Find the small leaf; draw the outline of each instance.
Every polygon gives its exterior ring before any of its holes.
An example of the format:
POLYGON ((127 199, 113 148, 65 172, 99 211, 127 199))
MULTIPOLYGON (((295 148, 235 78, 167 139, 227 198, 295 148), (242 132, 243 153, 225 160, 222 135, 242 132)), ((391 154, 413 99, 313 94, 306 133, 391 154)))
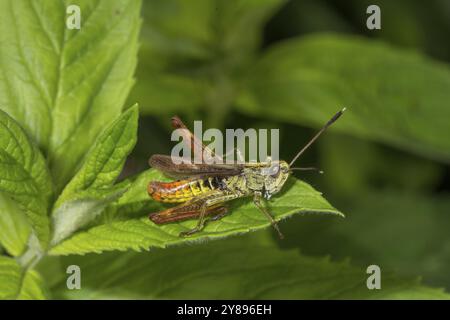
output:
POLYGON ((368 275, 365 267, 352 266, 347 262, 332 262, 327 258, 306 257, 295 250, 281 250, 272 242, 259 240, 259 233, 210 243, 179 247, 163 250, 155 250, 151 254, 130 252, 124 253, 106 253, 101 255, 73 256, 53 258, 42 265, 44 276, 51 281, 54 294, 57 298, 88 299, 275 299, 449 299, 450 295, 439 289, 434 289, 421 285, 417 279, 401 277, 382 268, 382 290, 368 290, 366 283, 368 275), (81 290, 67 290, 64 266, 78 264, 83 271, 83 285, 81 290))
POLYGON ((137 58, 137 41, 140 24, 140 0, 112 0, 102 1, 80 0, 75 1, 15 0, 0 1, 0 29, 9 31, 0 33, 0 42, 2 46, 0 53, 0 105, 31 134, 49 157, 51 170, 59 191, 75 172, 79 163, 103 128, 119 115, 133 82, 133 74, 137 58), (66 27, 66 8, 72 4, 79 5, 81 14, 81 28, 71 30, 66 27))
POLYGON ((138 108, 134 106, 126 111, 107 128, 98 138, 95 144, 86 157, 85 161, 78 172, 65 188, 55 204, 54 219, 54 237, 51 244, 57 243, 91 220, 106 207, 106 205, 118 198, 126 189, 126 184, 113 185, 122 170, 126 158, 133 148, 136 142, 138 119, 138 108))
POLYGON ((0 110, 0 191, 19 204, 27 216, 44 250, 49 240, 49 223, 48 214, 49 202, 52 195, 52 188, 51 179, 44 159, 37 147, 27 136, 23 129, 7 114, 0 110))
POLYGON ((0 243, 7 251, 11 256, 18 256, 23 253, 26 248, 28 239, 31 231, 30 225, 25 215, 18 205, 5 194, 0 193, 0 243))
POLYGON ((39 299, 39 300, 48 298, 47 290, 41 277, 35 270, 23 270, 17 262, 13 258, 0 257, 0 300, 5 299, 11 300, 12 299, 26 300, 35 299, 39 299))
POLYGON ((246 84, 238 102, 241 111, 303 125, 322 126, 330 116, 343 107, 348 109, 344 117, 331 129, 382 142, 440 160, 450 161, 450 127, 447 122, 450 117, 450 108, 446 108, 443 102, 450 100, 450 70, 447 65, 433 61, 419 54, 394 48, 382 43, 352 36, 326 35, 314 35, 283 42, 276 45, 264 55, 248 73, 246 84))
MULTIPOLYGON (((50 253, 54 255, 81 254, 114 250, 125 250, 129 249, 140 250, 155 247, 163 248, 174 244, 190 242, 200 239, 215 239, 268 227, 270 223, 267 219, 249 200, 235 201, 230 214, 218 221, 209 223, 203 231, 188 238, 179 237, 179 233, 193 228, 198 221, 194 220, 162 225, 157 225, 148 219, 147 215, 141 218, 121 216, 120 220, 105 223, 77 233, 52 249, 50 253)), ((278 221, 300 212, 309 213, 342 214, 331 206, 319 193, 306 183, 292 178, 286 185, 286 192, 275 198, 268 205, 274 217, 278 221)), ((145 181, 137 179, 135 184, 124 195, 125 201, 118 200, 118 211, 127 210, 128 206, 141 206, 143 197, 148 197, 145 186, 140 185, 145 181)), ((153 170, 144 173, 149 180, 161 180, 161 174, 153 170)), ((162 206, 152 201, 146 200, 155 206, 152 211, 147 211, 146 213, 154 212, 162 209, 162 206)), ((145 206, 138 209, 143 213, 142 209, 149 209, 145 206)))
POLYGON ((110 205, 106 209, 103 215, 103 223, 110 222, 114 220, 126 220, 132 218, 138 218, 147 213, 162 209, 161 204, 149 200, 149 197, 146 191, 149 181, 154 180, 167 180, 167 178, 153 170, 146 170, 138 175, 123 182, 128 184, 128 187, 126 191, 119 199, 110 205))
POLYGON ((135 145, 136 141, 138 121, 138 109, 136 105, 126 111, 106 128, 96 141, 93 147, 88 153, 82 166, 65 188, 56 203, 55 207, 68 200, 76 198, 79 192, 91 189, 103 189, 111 187, 114 183, 119 175, 125 162, 126 158, 135 145))

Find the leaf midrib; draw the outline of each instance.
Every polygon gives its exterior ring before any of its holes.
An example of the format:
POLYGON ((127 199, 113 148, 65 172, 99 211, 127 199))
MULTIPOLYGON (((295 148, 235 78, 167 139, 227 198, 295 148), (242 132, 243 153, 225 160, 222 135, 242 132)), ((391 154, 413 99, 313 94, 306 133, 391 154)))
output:
MULTIPOLYGON (((29 74, 34 86, 38 90, 39 94, 43 100, 46 104, 47 110, 47 112, 50 116, 51 112, 51 107, 50 109, 48 98, 49 100, 48 94, 45 94, 42 87, 38 84, 37 79, 36 79, 34 74, 31 70, 27 60, 25 58, 22 46, 21 35, 18 31, 18 26, 17 22, 20 18, 16 14, 14 4, 12 4, 11 9, 11 13, 14 18, 13 20, 16 37, 18 46, 17 46, 21 60, 22 60, 22 65, 24 65, 28 73, 29 74)), ((12 2, 15 3, 19 3, 17 2, 12 2)))
MULTIPOLYGON (((63 26, 63 32, 61 41, 60 45, 59 58, 57 72, 56 90, 52 100, 52 109, 50 112, 50 118, 49 141, 49 147, 48 145, 49 151, 51 148, 51 138, 53 135, 54 126, 53 125, 53 111, 60 93, 61 87, 61 79, 63 59, 66 46, 66 35, 67 35, 65 26, 63 26)), ((64 0, 59 1, 64 9, 64 0)))
MULTIPOLYGON (((56 153, 67 144, 65 143, 70 140, 76 133, 79 130, 80 126, 88 116, 92 110, 92 106, 96 98, 96 94, 92 94, 89 99, 88 105, 83 111, 77 122, 73 127, 73 130, 67 134, 66 138, 58 143, 53 152, 56 153)), ((64 39, 62 47, 62 53, 60 57, 58 77, 57 93, 54 100, 53 106, 55 106, 58 98, 61 87, 60 83, 61 81, 61 75, 64 69, 68 67, 67 65, 61 66, 63 65, 62 60, 64 56, 65 47, 66 43, 66 28, 64 28, 64 39)), ((106 71, 102 77, 103 80, 107 78, 113 70, 117 62, 117 57, 121 54, 121 50, 117 50, 117 52, 112 60, 113 62, 110 68, 106 71)), ((126 9, 122 12, 121 17, 118 21, 118 25, 121 21, 121 19, 125 19, 126 14, 131 6, 132 1, 131 0, 126 9)), ((105 81, 99 81, 96 86, 95 93, 99 93, 104 85, 105 81)), ((101 41, 99 43, 104 41, 107 37, 116 27, 115 25, 114 27, 108 28, 108 32, 104 34, 101 41)), ((94 10, 98 9, 100 2, 100 0, 95 7, 94 10)), ((93 72, 90 72, 88 78, 93 75, 93 72)), ((92 12, 88 19, 92 16, 94 12, 92 12)), ((70 90, 69 92, 65 94, 70 94, 70 90)), ((86 20, 84 23, 88 22, 86 20)))

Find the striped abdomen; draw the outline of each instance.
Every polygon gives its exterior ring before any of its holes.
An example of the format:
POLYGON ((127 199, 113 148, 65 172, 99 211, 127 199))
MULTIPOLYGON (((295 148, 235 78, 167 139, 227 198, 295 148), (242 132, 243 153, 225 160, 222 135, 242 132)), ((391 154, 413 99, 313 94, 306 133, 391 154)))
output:
POLYGON ((219 178, 209 178, 207 179, 185 180, 181 180, 170 182, 157 182, 159 181, 150 182, 148 186, 148 194, 155 200, 161 202, 172 203, 185 202, 195 197, 215 190, 219 188, 219 178))

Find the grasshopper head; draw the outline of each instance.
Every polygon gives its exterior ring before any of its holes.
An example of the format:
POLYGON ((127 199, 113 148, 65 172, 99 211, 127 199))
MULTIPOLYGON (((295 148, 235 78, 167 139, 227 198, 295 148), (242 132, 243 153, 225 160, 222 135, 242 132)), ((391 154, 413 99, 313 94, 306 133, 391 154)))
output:
POLYGON ((343 108, 342 110, 336 113, 308 143, 300 150, 289 164, 284 161, 269 161, 269 165, 263 169, 264 181, 264 196, 267 200, 274 194, 278 193, 280 191, 287 180, 290 174, 294 170, 316 170, 322 173, 322 172, 313 167, 305 168, 293 168, 292 166, 295 162, 323 132, 341 116, 346 109, 347 108, 343 108))
POLYGON ((289 167, 288 163, 284 161, 273 161, 265 176, 264 183, 264 196, 266 199, 270 199, 272 195, 277 193, 280 191, 287 180, 290 174, 289 167))

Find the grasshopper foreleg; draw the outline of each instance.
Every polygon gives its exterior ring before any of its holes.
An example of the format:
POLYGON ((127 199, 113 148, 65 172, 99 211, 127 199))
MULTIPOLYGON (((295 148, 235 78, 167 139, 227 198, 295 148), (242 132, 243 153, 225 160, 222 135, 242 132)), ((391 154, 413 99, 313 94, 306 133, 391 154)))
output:
POLYGON ((254 195, 254 200, 253 198, 254 203, 257 207, 269 220, 274 228, 277 232, 280 238, 281 239, 285 238, 284 237, 279 228, 277 223, 272 216, 262 204, 261 202, 262 196, 263 195, 259 192, 255 192, 254 195))

